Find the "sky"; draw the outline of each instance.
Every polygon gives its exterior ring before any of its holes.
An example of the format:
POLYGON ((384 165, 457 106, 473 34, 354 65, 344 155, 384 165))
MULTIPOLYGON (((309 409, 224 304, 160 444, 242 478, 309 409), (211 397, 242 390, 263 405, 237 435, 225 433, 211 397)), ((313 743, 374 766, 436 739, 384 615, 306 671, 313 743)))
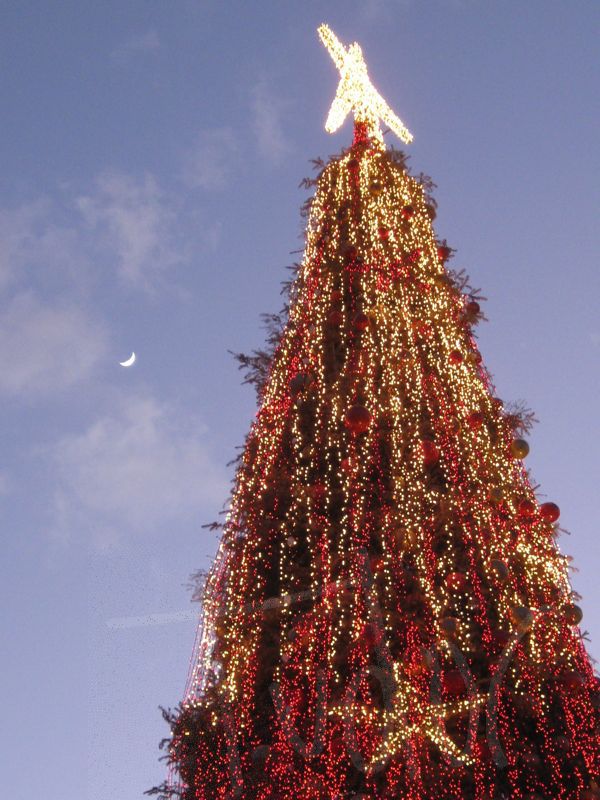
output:
POLYGON ((322 126, 337 85, 337 73, 315 31, 326 20, 344 43, 361 43, 373 82, 416 137, 410 151, 412 170, 430 174, 438 186, 436 232, 458 250, 454 266, 465 267, 488 299, 478 339, 501 398, 526 401, 540 419, 531 436, 530 466, 542 497, 559 503, 566 530, 560 548, 573 557, 573 585, 582 595, 591 652, 600 658, 600 557, 598 545, 598 355, 599 72, 597 54, 600 5, 592 0, 323 0, 243 2, 239 0, 54 0, 5 0, 0 11, 0 405, 0 480, 3 742, 5 796, 17 800, 39 797, 66 800, 136 800, 165 774, 156 744, 167 732, 157 706, 174 706, 183 694, 198 612, 185 585, 191 572, 209 566, 217 540, 201 526, 217 518, 228 494, 232 460, 256 410, 253 389, 243 385, 230 351, 250 351, 264 342, 259 314, 280 309, 280 283, 303 240, 299 208, 307 194, 297 186, 312 170, 309 158, 333 154, 351 142, 351 124, 330 137, 322 126), (138 361, 127 370, 118 365, 134 350, 138 361))

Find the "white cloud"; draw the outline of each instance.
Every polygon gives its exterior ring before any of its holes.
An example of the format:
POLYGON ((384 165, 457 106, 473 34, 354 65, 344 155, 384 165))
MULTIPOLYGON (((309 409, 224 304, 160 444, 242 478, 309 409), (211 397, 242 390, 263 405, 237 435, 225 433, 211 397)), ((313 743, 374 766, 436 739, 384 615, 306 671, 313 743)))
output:
POLYGON ((204 130, 200 132, 193 148, 189 153, 185 161, 182 177, 185 184, 193 188, 212 189, 221 188, 225 186, 235 164, 238 147, 231 128, 216 128, 204 130))
POLYGON ((24 256, 30 246, 33 233, 33 226, 41 212, 42 203, 40 202, 14 209, 0 209, 0 289, 4 288, 15 281, 26 258, 24 256))
POLYGON ((131 287, 151 292, 160 286, 165 272, 189 259, 190 240, 184 228, 182 209, 183 199, 163 191, 153 176, 148 174, 139 179, 117 172, 108 172, 99 176, 89 191, 76 196, 64 192, 53 197, 41 197, 17 207, 0 209, 0 291, 33 283, 45 296, 49 292, 72 295, 89 292, 92 282, 115 270, 122 281, 131 287))
POLYGON ((161 42, 155 30, 151 30, 141 33, 135 34, 125 41, 112 51, 111 57, 114 61, 121 62, 132 56, 139 54, 145 54, 155 52, 161 48, 161 42))
MULTIPOLYGON (((188 520, 200 514, 203 502, 220 506, 227 494, 227 484, 222 469, 213 465, 203 439, 204 428, 198 420, 147 395, 125 399, 114 412, 99 419, 81 434, 65 436, 54 448, 51 457, 58 480, 54 501, 56 515, 54 531, 56 537, 68 541, 77 536, 91 539, 94 546, 104 548, 118 545, 124 536, 147 534, 165 524, 188 520)), ((204 521, 198 517, 197 525, 204 521)))
POLYGON ((253 88, 251 96, 252 125, 260 154, 266 159, 276 164, 280 163, 291 150, 291 146, 284 134, 281 119, 283 108, 282 101, 274 95, 269 88, 265 79, 261 79, 253 88))
POLYGON ((171 203, 162 192, 153 176, 149 175, 138 181, 124 174, 113 172, 102 175, 97 179, 95 193, 77 198, 76 204, 89 228, 99 234, 99 242, 116 256, 116 266, 118 274, 125 283, 151 292, 155 287, 156 280, 167 269, 188 260, 184 249, 176 240, 174 232, 177 216, 171 203))
POLYGON ((87 263, 78 233, 71 223, 57 222, 60 209, 47 198, 40 198, 14 208, 0 209, 0 291, 12 285, 29 281, 32 271, 35 271, 38 282, 46 285, 63 284, 84 273, 87 263))
POLYGON ((71 387, 89 376, 107 351, 107 336, 102 326, 90 318, 79 308, 68 304, 54 305, 42 302, 33 292, 25 291, 14 296, 0 317, 0 394, 20 397, 26 401, 31 394, 42 394, 71 387))

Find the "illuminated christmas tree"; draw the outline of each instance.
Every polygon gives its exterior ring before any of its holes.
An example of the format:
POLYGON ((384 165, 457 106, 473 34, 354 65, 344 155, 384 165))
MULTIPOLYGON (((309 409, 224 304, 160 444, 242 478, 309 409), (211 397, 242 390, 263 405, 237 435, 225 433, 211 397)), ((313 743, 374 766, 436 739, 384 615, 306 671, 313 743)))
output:
POLYGON ((482 318, 478 296, 461 273, 447 267, 453 251, 433 233, 434 204, 430 181, 409 176, 402 153, 384 148, 380 120, 407 143, 413 138, 371 85, 358 44, 345 49, 325 25, 318 30, 342 77, 325 127, 333 132, 351 111, 356 122, 352 147, 322 167, 307 209, 306 248, 290 291, 287 319, 271 338, 272 350, 241 359, 258 388, 259 408, 240 457, 219 551, 203 591, 203 617, 184 703, 166 717, 172 728, 167 755, 177 780, 155 791, 191 800, 340 800, 344 798, 463 799, 600 798, 599 687, 578 628, 582 615, 568 578, 568 560, 557 547, 559 508, 552 502, 539 503, 523 465, 531 417, 521 409, 506 409, 496 395, 474 339, 474 325, 482 318))

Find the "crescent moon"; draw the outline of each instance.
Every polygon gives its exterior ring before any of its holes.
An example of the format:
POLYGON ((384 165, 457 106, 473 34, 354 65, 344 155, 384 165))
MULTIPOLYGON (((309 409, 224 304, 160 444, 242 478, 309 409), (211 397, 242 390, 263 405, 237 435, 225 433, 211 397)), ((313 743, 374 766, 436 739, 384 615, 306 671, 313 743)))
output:
POLYGON ((126 360, 122 362, 119 362, 120 365, 124 367, 128 367, 132 365, 135 361, 136 360, 136 356, 135 352, 132 352, 131 356, 126 360))

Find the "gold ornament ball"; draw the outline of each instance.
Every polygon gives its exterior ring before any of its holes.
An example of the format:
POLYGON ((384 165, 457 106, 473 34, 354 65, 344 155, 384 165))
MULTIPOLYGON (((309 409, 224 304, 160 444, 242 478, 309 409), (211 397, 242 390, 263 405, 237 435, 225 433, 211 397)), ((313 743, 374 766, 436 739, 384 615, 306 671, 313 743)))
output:
POLYGON ((503 560, 499 559, 492 559, 491 566, 499 580, 502 581, 506 580, 509 576, 509 569, 507 565, 503 560))
POLYGON ((511 452, 514 458, 520 459, 524 459, 528 454, 530 450, 529 444, 525 440, 521 439, 514 439, 511 445, 511 452))
POLYGON ((522 606, 516 606, 511 609, 511 618, 516 627, 520 631, 527 631, 532 627, 533 621, 533 613, 528 607, 522 606))

